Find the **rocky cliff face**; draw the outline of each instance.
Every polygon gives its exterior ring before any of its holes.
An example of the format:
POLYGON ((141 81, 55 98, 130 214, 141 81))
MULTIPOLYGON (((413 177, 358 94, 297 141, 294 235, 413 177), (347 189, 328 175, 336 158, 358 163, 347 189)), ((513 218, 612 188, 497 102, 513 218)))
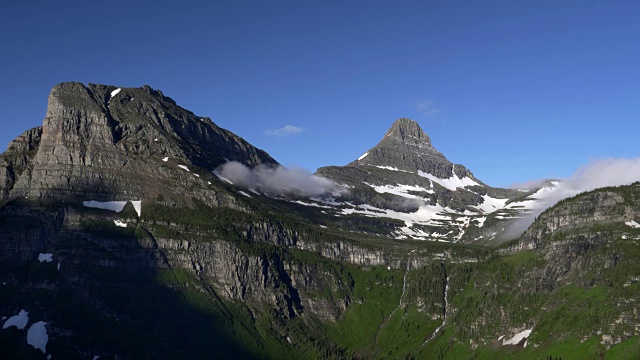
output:
POLYGON ((147 86, 140 88, 117 88, 113 86, 73 83, 62 83, 53 88, 48 100, 47 113, 42 127, 24 134, 12 145, 16 152, 29 155, 5 160, 0 191, 3 200, 27 197, 45 200, 68 198, 85 198, 105 199, 112 195, 119 196, 118 200, 150 198, 169 189, 161 184, 174 182, 179 177, 158 169, 162 159, 209 172, 228 160, 238 161, 248 166, 262 164, 276 166, 277 162, 264 152, 255 148, 239 137, 217 126, 207 118, 199 117, 180 107, 170 98, 147 86), (16 170, 28 169, 23 171, 17 177, 16 170))
MULTIPOLYGON (((575 236, 589 232, 596 224, 619 224, 623 226, 640 218, 640 214, 637 209, 638 199, 632 190, 623 192, 619 189, 609 188, 581 195, 564 201, 542 213, 513 246, 514 248, 537 249, 548 247, 553 241, 565 235, 575 236)), ((635 186, 629 188, 634 190, 635 186)))
POLYGON ((452 164, 431 146, 429 138, 415 123, 401 118, 369 154, 348 166, 320 170, 348 188, 351 201, 278 198, 247 192, 214 176, 209 170, 229 159, 249 165, 277 165, 273 159, 205 118, 197 117, 152 88, 126 89, 110 86, 67 83, 54 87, 43 127, 29 130, 12 142, 0 160, 0 316, 12 316, 24 309, 29 312, 28 327, 42 320, 49 335, 46 355, 28 345, 25 329, 0 329, 0 347, 4 353, 22 357, 90 358, 96 355, 118 358, 209 358, 226 352, 240 358, 456 358, 462 355, 507 358, 561 356, 563 348, 587 347, 586 353, 599 356, 618 343, 640 335, 639 318, 635 307, 639 292, 640 185, 602 189, 564 201, 543 213, 519 240, 496 249, 443 242, 388 239, 385 235, 407 226, 406 216, 437 207, 437 223, 418 224, 417 229, 433 237, 443 231, 459 241, 476 224, 489 223, 494 213, 478 209, 485 201, 506 201, 514 192, 487 187, 476 180, 464 167, 452 164), (121 209, 97 208, 86 201, 140 200, 141 213, 130 201, 121 209), (505 340, 519 333, 529 336, 513 343, 505 340), (451 182, 473 180, 477 185, 461 182, 452 189, 451 182), (390 220, 393 210, 406 214, 390 220))
POLYGON ((376 146, 369 150, 360 158, 348 164, 348 166, 361 166, 366 165, 392 167, 404 171, 416 173, 420 171, 431 174, 442 179, 447 179, 453 176, 454 171, 459 178, 467 177, 476 178, 462 165, 458 164, 454 165, 432 146, 430 138, 415 121, 405 118, 399 118, 385 134, 383 138, 376 146))
MULTIPOLYGON (((381 215, 404 221, 406 226, 391 232, 398 238, 412 238, 434 240, 440 239, 456 242, 472 242, 493 240, 508 232, 513 214, 527 210, 513 206, 498 217, 498 212, 506 207, 506 202, 517 202, 524 199, 526 195, 515 190, 492 188, 481 182, 463 165, 451 163, 445 156, 434 148, 429 137, 415 121, 401 117, 394 123, 377 145, 346 166, 331 166, 318 169, 317 175, 331 179, 349 189, 336 200, 357 206, 375 208, 381 215), (492 226, 483 227, 486 223, 492 226)), ((357 209, 352 213, 363 213, 357 209)), ((370 213, 365 216, 377 216, 370 213)))

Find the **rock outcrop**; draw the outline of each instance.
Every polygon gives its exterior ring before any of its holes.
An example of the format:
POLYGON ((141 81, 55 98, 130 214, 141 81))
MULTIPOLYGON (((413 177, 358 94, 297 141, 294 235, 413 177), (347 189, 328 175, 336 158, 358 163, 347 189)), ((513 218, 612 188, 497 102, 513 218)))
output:
POLYGON ((74 199, 106 199, 112 196, 139 199, 154 197, 168 190, 164 185, 181 180, 180 176, 159 168, 163 159, 195 169, 200 168, 207 173, 228 160, 238 161, 248 166, 265 165, 275 167, 278 163, 262 150, 257 149, 236 135, 215 125, 209 118, 199 117, 180 107, 170 98, 147 86, 140 88, 118 88, 114 86, 74 83, 62 83, 54 87, 49 96, 46 116, 42 126, 24 134, 11 145, 0 170, 0 201, 26 197, 48 201, 65 198, 74 199))

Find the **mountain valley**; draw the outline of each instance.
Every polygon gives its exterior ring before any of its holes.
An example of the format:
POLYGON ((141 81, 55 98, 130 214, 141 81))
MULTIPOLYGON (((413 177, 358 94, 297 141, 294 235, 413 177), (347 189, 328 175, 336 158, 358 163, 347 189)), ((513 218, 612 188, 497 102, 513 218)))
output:
POLYGON ((267 186, 271 176, 281 183, 289 175, 273 157, 236 135, 183 108, 158 90, 63 82, 51 89, 44 124, 19 136, 0 157, 0 318, 0 352, 5 358, 122 359, 161 358, 257 358, 280 359, 318 358, 521 359, 634 359, 640 357, 640 245, 640 183, 600 188, 550 203, 550 195, 562 186, 562 180, 549 180, 531 189, 504 189, 487 186, 464 165, 452 163, 431 145, 431 139, 413 119, 397 119, 378 144, 345 166, 326 166, 298 182, 314 188, 297 192, 295 183, 277 188, 267 186))

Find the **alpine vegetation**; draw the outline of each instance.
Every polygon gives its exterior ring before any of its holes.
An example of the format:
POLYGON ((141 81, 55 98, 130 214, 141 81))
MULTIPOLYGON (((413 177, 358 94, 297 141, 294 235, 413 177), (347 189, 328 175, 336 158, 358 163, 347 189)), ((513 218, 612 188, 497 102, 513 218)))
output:
POLYGON ((571 179, 544 181, 526 189, 500 189, 485 184, 464 165, 452 163, 432 145, 430 138, 413 119, 397 119, 378 144, 347 165, 319 168, 317 174, 282 167, 270 155, 210 121, 182 108, 158 90, 65 82, 53 87, 43 125, 22 133, 0 157, 0 352, 4 358, 83 358, 156 359, 232 357, 236 359, 445 359, 640 358, 640 314, 636 308, 640 292, 640 182, 621 186, 640 178, 640 160, 603 160, 583 167, 571 179), (509 235, 520 224, 528 227, 522 235, 509 235))

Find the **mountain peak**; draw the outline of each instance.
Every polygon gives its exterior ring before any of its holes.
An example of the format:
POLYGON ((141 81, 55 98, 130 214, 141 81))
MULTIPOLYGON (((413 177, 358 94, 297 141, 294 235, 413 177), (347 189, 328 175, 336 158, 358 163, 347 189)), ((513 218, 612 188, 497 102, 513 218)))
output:
MULTIPOLYGON (((124 196, 131 198, 148 198, 164 191, 157 185, 159 181, 174 176, 157 169, 169 158, 183 166, 211 171, 227 161, 237 161, 249 167, 261 165, 274 166, 279 164, 265 152, 254 147, 239 136, 219 127, 206 117, 200 117, 176 104, 174 100, 147 85, 140 88, 130 88, 74 82, 65 82, 54 86, 48 98, 48 106, 42 127, 24 134, 15 144, 19 151, 12 151, 18 155, 29 152, 30 158, 19 157, 11 162, 10 176, 0 175, 0 204, 4 197, 54 198, 124 196), (24 171, 21 176, 14 176, 13 168, 25 168, 27 160, 30 171, 24 171)), ((4 170, 0 162, 0 174, 4 170)))
POLYGON ((416 121, 406 118, 400 118, 393 123, 377 147, 383 146, 389 143, 395 147, 407 147, 405 149, 413 152, 422 153, 426 150, 432 156, 436 154, 443 158, 442 154, 438 153, 432 145, 429 137, 422 129, 416 121))
POLYGON ((388 137, 398 140, 404 143, 420 143, 431 146, 431 141, 429 137, 422 129, 416 121, 406 118, 401 118, 396 120, 386 133, 384 140, 388 137))
POLYGON ((436 173, 448 177, 452 174, 453 165, 439 152, 432 146, 430 138, 422 129, 416 121, 406 118, 397 119, 386 133, 381 141, 357 160, 348 165, 355 166, 369 165, 381 167, 390 167, 405 171, 414 172, 421 171, 429 173, 436 173))

